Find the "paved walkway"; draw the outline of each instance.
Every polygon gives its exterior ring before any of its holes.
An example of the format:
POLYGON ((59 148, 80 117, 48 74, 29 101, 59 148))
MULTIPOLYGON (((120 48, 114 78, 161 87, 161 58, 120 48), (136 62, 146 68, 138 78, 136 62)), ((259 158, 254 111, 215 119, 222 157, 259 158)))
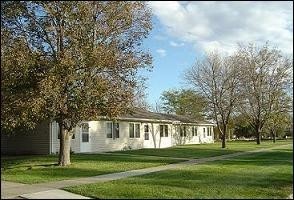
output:
MULTIPOLYGON (((185 166, 199 164, 211 161, 221 160, 238 156, 267 151, 285 146, 289 146, 293 144, 286 144, 288 145, 283 145, 265 149, 261 149, 255 150, 224 155, 212 157, 197 159, 193 159, 186 161, 174 164, 141 169, 109 174, 101 175, 92 177, 88 177, 75 179, 44 183, 34 184, 30 185, 26 184, 13 183, 4 181, 1 181, 1 196, 4 200, 4 198, 27 197, 33 197, 27 194, 33 194, 46 191, 59 189, 70 186, 74 186, 83 184, 98 183, 110 181, 130 177, 137 176, 160 171, 185 167, 185 166)), ((54 193, 50 196, 46 196, 46 198, 52 198, 54 193)), ((41 193, 42 195, 46 195, 46 193, 41 193)), ((34 195, 33 198, 37 198, 34 195)), ((82 196, 79 197, 83 198, 82 196)))

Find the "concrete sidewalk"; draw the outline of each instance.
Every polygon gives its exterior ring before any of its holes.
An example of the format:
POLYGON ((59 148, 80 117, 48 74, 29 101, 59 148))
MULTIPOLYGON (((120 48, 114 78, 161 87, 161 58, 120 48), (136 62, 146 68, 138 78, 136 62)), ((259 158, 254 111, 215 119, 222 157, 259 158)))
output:
POLYGON ((179 163, 141 169, 115 173, 102 175, 91 177, 80 178, 53 182, 34 184, 30 185, 26 184, 10 183, 12 182, 1 181, 1 194, 2 198, 9 198, 22 197, 22 195, 27 194, 23 197, 31 197, 36 198, 36 195, 41 195, 44 197, 49 198, 53 196, 45 196, 51 193, 38 193, 41 192, 72 186, 94 183, 100 183, 130 177, 142 175, 155 172, 171 169, 181 168, 187 166, 192 165, 199 164, 211 161, 221 160, 238 156, 250 154, 259 152, 263 152, 282 147, 292 145, 291 143, 287 145, 283 145, 265 149, 261 149, 255 150, 224 155, 212 157, 197 159, 193 159, 179 163), (34 196, 27 195, 34 193, 34 196))
POLYGON ((26 194, 24 194, 20 196, 21 198, 30 199, 90 199, 89 197, 85 197, 80 195, 74 194, 63 190, 57 189, 52 189, 54 190, 41 191, 41 192, 26 194))

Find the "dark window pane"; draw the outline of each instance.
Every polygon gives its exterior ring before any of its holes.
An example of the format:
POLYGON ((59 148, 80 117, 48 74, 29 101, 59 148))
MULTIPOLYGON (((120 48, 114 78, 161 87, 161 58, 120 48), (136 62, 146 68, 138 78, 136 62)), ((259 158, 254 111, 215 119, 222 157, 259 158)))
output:
POLYGON ((140 138, 140 124, 135 124, 135 132, 136 138, 140 138))
POLYGON ((82 133, 82 142, 89 142, 89 134, 87 133, 82 133))
POLYGON ((168 125, 165 125, 165 137, 168 137, 168 125))
POLYGON ((144 125, 144 132, 149 132, 149 126, 148 125, 144 125))
POLYGON ((135 124, 131 123, 129 125, 129 134, 130 138, 134 138, 134 125, 135 124))
POLYGON ((163 137, 163 125, 160 125, 160 137, 163 137))
POLYGON ((145 140, 149 140, 149 132, 148 132, 146 133, 145 134, 145 140))
POLYGON ((119 138, 119 123, 115 123, 114 126, 114 134, 115 138, 119 138))
POLYGON ((148 125, 144 125, 144 136, 145 140, 149 140, 149 126, 148 125))
POLYGON ((72 139, 75 139, 75 134, 73 134, 72 137, 72 139))
POLYGON ((205 128, 203 128, 203 135, 204 139, 206 136, 205 132, 205 128))
POLYGON ((107 138, 112 138, 112 130, 113 126, 112 128, 112 122, 107 122, 106 132, 107 138))
POLYGON ((82 123, 81 127, 82 129, 82 142, 89 142, 89 127, 88 123, 82 123))

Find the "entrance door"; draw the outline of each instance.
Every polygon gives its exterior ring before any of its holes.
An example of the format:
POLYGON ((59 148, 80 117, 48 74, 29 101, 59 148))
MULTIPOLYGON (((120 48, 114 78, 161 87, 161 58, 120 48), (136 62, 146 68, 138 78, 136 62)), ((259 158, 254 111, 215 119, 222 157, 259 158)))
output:
POLYGON ((80 130, 80 152, 90 152, 91 150, 90 142, 89 129, 89 124, 87 123, 82 123, 80 130))

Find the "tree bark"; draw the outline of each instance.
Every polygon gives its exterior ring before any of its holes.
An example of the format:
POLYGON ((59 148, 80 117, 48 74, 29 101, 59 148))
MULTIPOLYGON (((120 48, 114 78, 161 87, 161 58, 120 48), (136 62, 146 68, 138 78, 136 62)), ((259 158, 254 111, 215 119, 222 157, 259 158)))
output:
POLYGON ((276 141, 276 135, 275 131, 272 131, 273 139, 273 143, 277 142, 276 141))
POLYGON ((59 160, 58 164, 61 166, 71 165, 70 158, 70 146, 71 138, 68 130, 64 129, 64 128, 61 124, 60 126, 60 143, 59 156, 59 160))
POLYGON ((222 140, 222 148, 226 148, 226 130, 227 128, 225 124, 223 127, 222 140))
POLYGON ((257 144, 260 144, 261 142, 261 138, 260 131, 258 128, 256 131, 256 140, 257 144))

